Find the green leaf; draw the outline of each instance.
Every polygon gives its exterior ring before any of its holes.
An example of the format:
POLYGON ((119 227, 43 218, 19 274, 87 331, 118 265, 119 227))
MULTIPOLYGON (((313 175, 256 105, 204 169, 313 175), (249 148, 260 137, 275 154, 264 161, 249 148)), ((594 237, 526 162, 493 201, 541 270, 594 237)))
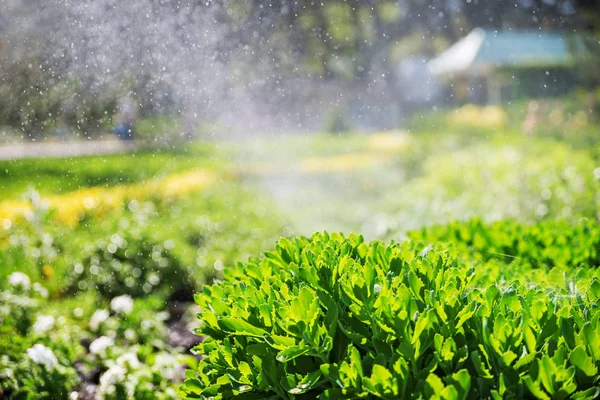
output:
POLYGON ((426 237, 397 244, 367 243, 357 237, 346 239, 340 234, 321 234, 282 242, 272 254, 228 271, 218 286, 205 288, 197 300, 202 303, 203 334, 210 336, 194 351, 206 355, 195 372, 185 373, 190 385, 185 391, 187 398, 255 399, 264 397, 349 399, 374 398, 386 400, 430 398, 439 400, 481 398, 587 399, 600 395, 596 390, 600 373, 600 310, 596 304, 600 288, 597 270, 588 265, 600 246, 600 227, 593 228, 599 239, 590 234, 562 234, 567 224, 549 234, 543 226, 524 226, 507 221, 491 227, 479 221, 429 229, 426 237), (423 243, 433 243, 436 249, 426 259, 419 256, 423 243))
POLYGON ((265 336, 264 339, 269 345, 275 349, 282 351, 290 347, 296 346, 296 340, 292 337, 277 335, 271 335, 269 336, 265 336))
POLYGON ((458 322, 456 325, 456 329, 458 329, 470 318, 474 315, 475 311, 476 303, 472 302, 468 305, 468 306, 462 309, 457 316, 458 320, 458 322))
POLYGON ((397 395, 397 387, 391 373, 384 367, 378 364, 373 365, 372 373, 370 378, 365 377, 363 380, 364 387, 371 393, 381 397, 387 398, 391 395, 397 395))
POLYGON ((204 389, 204 386, 201 380, 197 378, 187 378, 184 383, 187 389, 191 390, 193 392, 201 394, 204 389))
POLYGON ((233 317, 223 317, 218 320, 218 324, 221 329, 228 332, 233 335, 249 336, 262 337, 267 333, 264 330, 260 329, 241 319, 233 317))
POLYGON ((431 390, 430 392, 430 396, 431 396, 435 394, 441 394, 445 388, 445 386, 442 380, 436 375, 432 373, 430 373, 426 379, 426 383, 431 390))
POLYGON ((357 372, 358 376, 362 378, 364 373, 363 371, 362 362, 359 351, 354 347, 354 346, 350 345, 348 346, 350 358, 350 364, 354 367, 357 372))
POLYGON ((588 377, 593 377, 597 376, 598 370, 594 363, 592 359, 586 352, 585 348, 582 346, 578 346, 570 353, 569 358, 571 364, 575 366, 588 377))
POLYGON ((593 278, 592 282, 589 287, 588 292, 588 296, 592 301, 596 301, 600 299, 600 282, 597 278, 593 278))
POLYGON ((288 392, 295 395, 300 394, 306 393, 312 390, 316 386, 318 385, 321 379, 322 375, 321 371, 317 370, 312 372, 308 374, 300 381, 296 387, 290 389, 288 392))
POLYGON ((256 344, 252 344, 247 346, 246 348, 246 352, 250 355, 254 355, 261 356, 268 353, 269 352, 271 348, 268 344, 264 343, 258 343, 256 344))
POLYGON ((453 374, 452 375, 452 379, 459 384, 463 394, 464 393, 465 394, 469 392, 471 384, 471 378, 469 373, 467 369, 462 369, 457 372, 453 374))
POLYGON ((311 351, 310 350, 312 349, 308 346, 293 346, 279 352, 276 357, 277 361, 282 362, 288 362, 311 351))
POLYGON ((553 313, 543 327, 541 332, 537 338, 537 347, 542 346, 546 341, 549 337, 557 336, 560 331, 557 322, 557 318, 553 313))
POLYGON ((410 344, 415 344, 420 338, 424 330, 432 328, 433 323, 430 318, 434 310, 429 310, 421 315, 420 314, 415 325, 412 339, 410 344))
POLYGON ((451 338, 446 339, 440 353, 442 360, 447 361, 452 361, 454 358, 456 350, 456 344, 454 340, 450 337, 451 338))
POLYGON ((595 361, 600 361, 600 320, 596 318, 596 327, 592 326, 591 322, 586 322, 580 334, 593 357, 595 361))
POLYGON ((554 394, 554 382, 553 384, 556 368, 551 359, 545 354, 542 359, 538 361, 538 367, 540 379, 546 391, 550 393, 550 394, 554 394))
POLYGON ((536 359, 537 353, 533 353, 529 354, 530 353, 521 356, 514 366, 515 369, 518 370, 526 366, 536 359))
POLYGON ((502 355, 502 361, 505 367, 506 365, 506 367, 510 366, 517 357, 517 356, 514 352, 510 351, 508 351, 503 354, 502 355))
POLYGON ((249 376, 253 375, 252 372, 252 371, 248 363, 246 362, 240 362, 240 365, 239 363, 238 368, 240 372, 243 376, 249 376))
POLYGON ((411 270, 410 272, 409 270, 409 279, 410 287, 412 291, 416 296, 417 298, 422 299, 421 293, 421 289, 422 289, 424 285, 420 278, 411 270))
POLYGON ((523 380, 526 386, 533 396, 534 396, 538 399, 543 400, 551 400, 551 397, 545 392, 541 388, 539 382, 534 382, 531 376, 527 375, 523 377, 523 380))
POLYGON ((571 397, 572 400, 581 400, 596 399, 600 397, 600 387, 595 387, 586 390, 574 393, 571 397))
POLYGON ((483 378, 491 378, 493 377, 483 361, 480 355, 479 351, 476 350, 471 352, 471 360, 476 371, 479 376, 483 378))
POLYGON ((527 346, 527 348, 530 354, 535 354, 536 350, 536 338, 532 328, 531 328, 529 324, 525 324, 525 325, 523 329, 524 340, 527 346))

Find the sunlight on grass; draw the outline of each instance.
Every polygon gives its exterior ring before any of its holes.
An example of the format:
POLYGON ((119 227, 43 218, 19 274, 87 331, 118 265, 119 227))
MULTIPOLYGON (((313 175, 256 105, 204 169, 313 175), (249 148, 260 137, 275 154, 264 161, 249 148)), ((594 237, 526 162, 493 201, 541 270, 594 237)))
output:
POLYGON ((303 172, 338 172, 351 171, 379 164, 383 161, 379 155, 370 153, 351 153, 327 157, 318 157, 308 158, 299 162, 299 169, 303 172))
POLYGON ((391 152, 397 152, 402 150, 406 148, 411 138, 407 134, 401 133, 381 132, 369 135, 367 144, 367 148, 372 151, 391 152))

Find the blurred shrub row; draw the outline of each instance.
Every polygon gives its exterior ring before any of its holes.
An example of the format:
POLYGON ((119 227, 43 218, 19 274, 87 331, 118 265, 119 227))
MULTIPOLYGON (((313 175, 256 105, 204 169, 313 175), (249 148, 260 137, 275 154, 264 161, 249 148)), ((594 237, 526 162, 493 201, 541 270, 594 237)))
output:
POLYGON ((455 133, 470 136, 491 137, 517 133, 530 136, 549 137, 564 141, 577 148, 587 148, 600 142, 600 130, 597 123, 599 118, 600 90, 594 93, 581 90, 576 92, 571 95, 558 98, 519 100, 510 104, 489 106, 483 106, 468 104, 455 109, 445 109, 426 112, 418 112, 412 115, 405 123, 406 128, 416 133, 431 132, 442 134, 455 133))
POLYGON ((116 111, 119 89, 109 86, 92 88, 84 87, 80 79, 57 75, 37 57, 24 60, 2 60, 3 67, 0 71, 0 126, 12 128, 12 135, 30 139, 49 137, 66 138, 75 134, 85 137, 95 136, 110 127, 112 118, 116 111))
POLYGON ((140 79, 129 79, 125 77, 109 80, 98 80, 87 82, 84 78, 65 72, 59 73, 60 68, 51 65, 39 57, 30 57, 23 59, 9 59, 0 55, 2 66, 0 70, 0 130, 4 140, 38 140, 44 138, 55 138, 61 140, 98 137, 109 135, 119 113, 119 101, 126 97, 133 98, 140 113, 140 125, 135 127, 136 138, 141 138, 153 142, 159 139, 166 141, 182 138, 182 130, 187 130, 186 136, 197 135, 196 121, 191 122, 184 128, 179 118, 159 116, 165 111, 158 109, 151 96, 147 95, 140 79))

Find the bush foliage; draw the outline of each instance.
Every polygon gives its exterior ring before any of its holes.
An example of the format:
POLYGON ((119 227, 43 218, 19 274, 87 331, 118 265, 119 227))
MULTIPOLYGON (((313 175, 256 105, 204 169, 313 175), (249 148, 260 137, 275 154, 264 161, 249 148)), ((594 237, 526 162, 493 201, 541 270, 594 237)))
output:
POLYGON ((169 295, 184 296, 192 290, 192 284, 190 280, 188 271, 178 258, 164 244, 154 240, 144 233, 133 230, 124 230, 96 243, 91 249, 81 264, 76 264, 69 274, 69 291, 85 290, 89 286, 101 295, 109 298, 124 294, 136 297, 142 297, 159 290, 166 291, 169 295))
MULTIPOLYGON (((361 236, 329 235, 325 233, 292 240, 283 239, 261 260, 254 259, 226 271, 224 282, 205 287, 196 299, 202 310, 199 316, 203 323, 197 333, 208 337, 194 350, 205 355, 196 373, 189 372, 184 391, 187 398, 317 398, 326 399, 355 398, 428 398, 451 399, 480 398, 593 398, 599 396, 600 324, 598 306, 600 283, 596 269, 581 269, 573 281, 565 271, 562 281, 552 278, 553 271, 536 269, 542 276, 534 281, 527 279, 526 271, 532 271, 532 265, 520 265, 518 269, 506 268, 506 264, 497 260, 477 266, 458 256, 460 246, 445 245, 427 246, 418 242, 385 245, 380 242, 365 243, 361 236)), ((585 232, 576 230, 578 237, 583 238, 585 232)))
POLYGON ((474 219, 467 222, 458 222, 425 228, 407 233, 413 241, 452 242, 463 256, 468 254, 472 262, 486 262, 493 259, 501 259, 504 263, 542 268, 555 267, 572 268, 576 267, 593 268, 600 266, 600 228, 595 221, 584 219, 575 226, 565 221, 542 221, 534 225, 518 224, 511 220, 499 221, 487 224, 480 219, 474 219))

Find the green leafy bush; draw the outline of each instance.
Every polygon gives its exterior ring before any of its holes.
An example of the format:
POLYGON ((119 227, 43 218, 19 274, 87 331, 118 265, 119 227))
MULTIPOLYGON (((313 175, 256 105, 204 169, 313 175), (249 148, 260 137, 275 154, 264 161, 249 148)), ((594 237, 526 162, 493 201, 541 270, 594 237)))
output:
POLYGON ((512 220, 500 221, 487 224, 478 218, 467 222, 456 222, 445 225, 429 227, 408 233, 408 237, 414 241, 432 243, 453 242, 464 257, 468 255, 470 261, 485 262, 496 258, 505 263, 547 268, 556 266, 571 268, 577 267, 596 268, 600 265, 600 228, 595 221, 584 219, 575 225, 565 221, 542 221, 533 225, 524 225, 512 220))
POLYGON ((146 296, 157 291, 175 296, 190 296, 192 290, 188 272, 176 256, 169 249, 169 243, 158 242, 143 231, 129 229, 113 234, 106 239, 100 240, 94 244, 81 264, 75 265, 69 275, 69 292, 91 288, 107 298, 120 295, 129 295, 135 297, 146 296))
POLYGON ((316 234, 311 238, 283 239, 261 260, 254 259, 226 271, 224 281, 212 286, 205 286, 196 299, 202 310, 199 316, 203 323, 196 333, 208 336, 194 351, 205 356, 195 373, 189 372, 183 392, 186 398, 272 398, 314 398, 329 399, 352 398, 428 398, 451 399, 476 398, 593 398, 599 396, 600 338, 600 282, 596 276, 571 282, 565 287, 543 279, 535 283, 505 276, 502 263, 474 266, 456 259, 453 251, 440 251, 409 242, 385 245, 379 242, 365 243, 361 236, 316 234))

